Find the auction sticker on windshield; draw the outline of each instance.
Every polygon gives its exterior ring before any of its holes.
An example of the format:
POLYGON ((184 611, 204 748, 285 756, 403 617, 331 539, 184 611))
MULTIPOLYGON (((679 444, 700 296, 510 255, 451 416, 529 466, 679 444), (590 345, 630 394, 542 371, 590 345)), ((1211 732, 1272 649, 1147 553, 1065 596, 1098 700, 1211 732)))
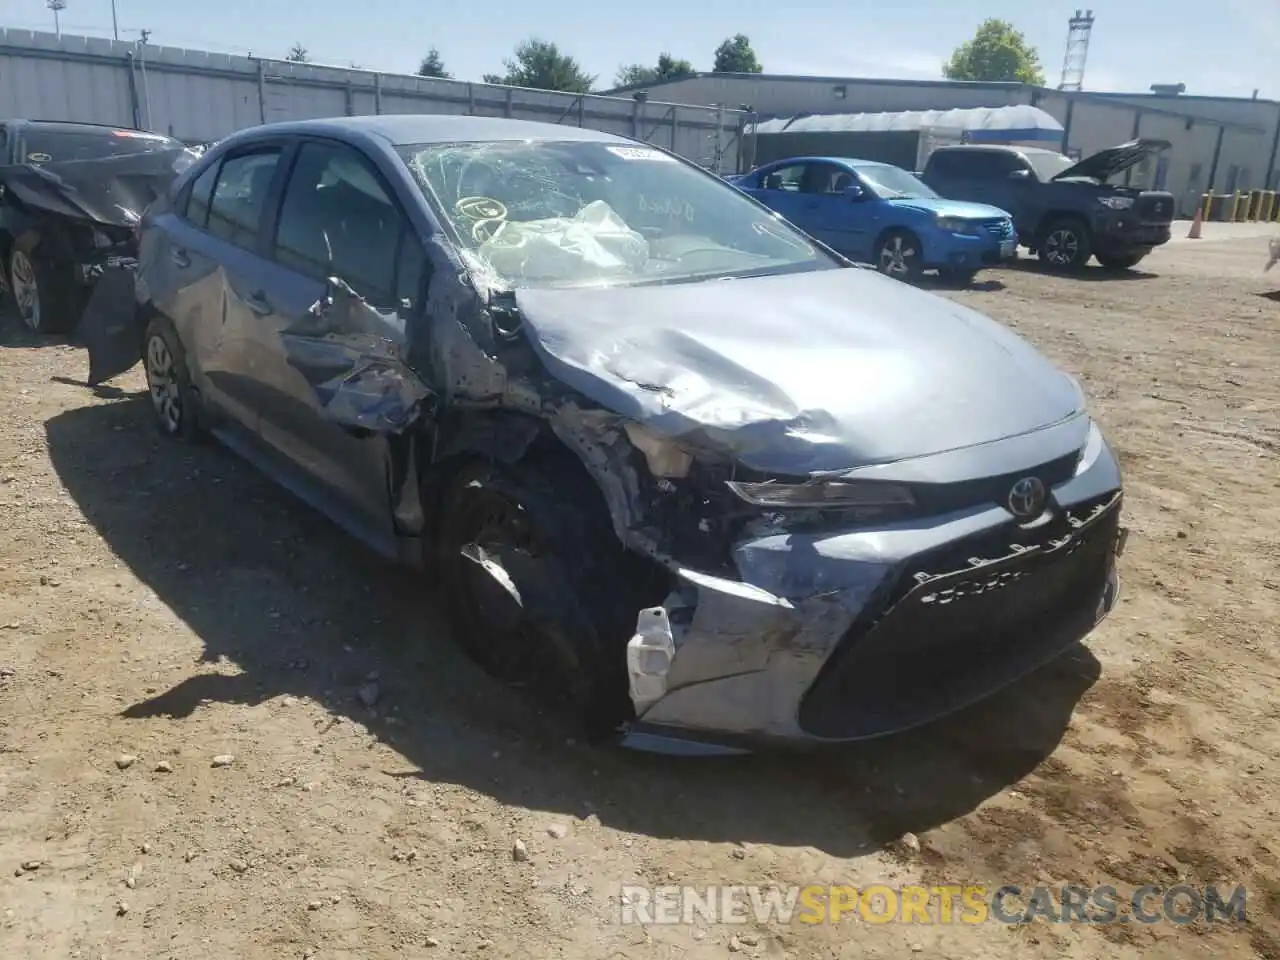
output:
POLYGON ((620 158, 628 160, 642 160, 676 162, 673 157, 661 151, 649 148, 618 146, 608 146, 607 150, 620 158))

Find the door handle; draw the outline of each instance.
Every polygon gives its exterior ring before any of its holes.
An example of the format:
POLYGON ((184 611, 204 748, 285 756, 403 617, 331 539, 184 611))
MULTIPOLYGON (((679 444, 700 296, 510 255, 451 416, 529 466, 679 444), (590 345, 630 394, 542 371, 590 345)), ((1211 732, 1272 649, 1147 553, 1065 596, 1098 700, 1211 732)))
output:
POLYGON ((268 315, 274 312, 273 308, 263 290, 257 290, 250 294, 245 300, 252 311, 260 315, 268 315))
POLYGON ((191 266, 191 260, 185 248, 177 247, 171 249, 171 258, 174 264, 180 267, 185 268, 191 266))

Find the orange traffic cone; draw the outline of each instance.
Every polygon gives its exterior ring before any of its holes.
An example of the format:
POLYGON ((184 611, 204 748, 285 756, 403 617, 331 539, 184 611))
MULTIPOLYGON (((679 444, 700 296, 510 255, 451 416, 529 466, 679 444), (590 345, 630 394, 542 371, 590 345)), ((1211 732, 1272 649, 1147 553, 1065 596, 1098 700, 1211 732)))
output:
POLYGON ((1196 212, 1191 227, 1187 236, 1190 239, 1200 239, 1202 227, 1202 207, 1197 206, 1196 212))

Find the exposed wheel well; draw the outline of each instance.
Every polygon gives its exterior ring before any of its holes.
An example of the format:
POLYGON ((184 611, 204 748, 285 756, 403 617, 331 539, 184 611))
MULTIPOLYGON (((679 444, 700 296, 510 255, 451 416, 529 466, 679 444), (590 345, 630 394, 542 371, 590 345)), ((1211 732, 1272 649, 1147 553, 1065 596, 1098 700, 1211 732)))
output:
POLYGON ((419 472, 422 504, 425 517, 424 538, 434 538, 441 502, 454 478, 469 464, 476 461, 501 463, 511 466, 524 462, 555 462, 557 469, 576 471, 599 499, 599 507, 608 515, 604 499, 585 465, 554 434, 545 422, 529 415, 503 410, 488 412, 468 412, 456 417, 444 417, 437 425, 435 435, 419 445, 419 472))

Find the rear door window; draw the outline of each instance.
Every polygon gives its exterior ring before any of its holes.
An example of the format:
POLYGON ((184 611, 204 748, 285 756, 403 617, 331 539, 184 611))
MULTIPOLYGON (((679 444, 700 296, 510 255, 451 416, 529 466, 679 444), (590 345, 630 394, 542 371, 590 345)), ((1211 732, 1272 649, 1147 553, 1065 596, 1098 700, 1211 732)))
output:
POLYGON ((940 151, 935 154, 929 164, 933 173, 939 176, 956 179, 978 179, 984 176, 982 172, 983 162, 982 156, 977 151, 959 149, 940 151))
POLYGON ((223 161, 209 205, 207 228, 211 234, 246 249, 255 250, 266 203, 281 155, 279 148, 268 148, 232 155, 223 161))
POLYGON ((337 143, 307 142, 301 146, 282 201, 273 254, 275 261, 286 267, 321 281, 335 275, 371 303, 387 309, 401 308, 416 296, 417 276, 410 273, 420 269, 426 257, 399 204, 391 197, 369 162, 354 149, 337 143))

